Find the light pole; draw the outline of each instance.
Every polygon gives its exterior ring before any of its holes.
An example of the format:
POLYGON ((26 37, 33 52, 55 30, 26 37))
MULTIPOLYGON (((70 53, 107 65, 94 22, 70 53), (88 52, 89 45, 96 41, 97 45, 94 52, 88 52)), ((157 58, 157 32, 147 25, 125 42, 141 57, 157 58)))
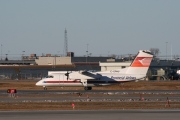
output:
POLYGON ((2 49, 3 45, 1 43, 1 61, 2 59, 2 49))
POLYGON ((22 56, 23 64, 24 66, 24 55, 25 51, 21 51, 23 52, 22 56))
POLYGON ((88 43, 87 45, 87 49, 86 53, 87 53, 86 57, 86 61, 87 63, 88 51, 88 43))
POLYGON ((7 55, 9 54, 6 54, 5 62, 6 61, 8 61, 7 55))
POLYGON ((167 46, 168 42, 166 42, 166 61, 167 59, 167 46))

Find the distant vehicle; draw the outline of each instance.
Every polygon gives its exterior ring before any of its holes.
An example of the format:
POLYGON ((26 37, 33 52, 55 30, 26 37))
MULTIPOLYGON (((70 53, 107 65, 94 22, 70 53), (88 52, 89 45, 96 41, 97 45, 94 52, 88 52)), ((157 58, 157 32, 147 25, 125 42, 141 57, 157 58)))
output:
POLYGON ((179 80, 180 76, 179 71, 180 73, 180 71, 171 70, 168 74, 167 77, 168 75, 168 79, 173 80, 179 80))
POLYGON ((180 70, 177 70, 176 74, 177 73, 179 76, 180 74, 180 70))
POLYGON ((125 82, 134 81, 141 79, 145 77, 146 77, 147 72, 153 57, 153 55, 150 51, 144 50, 140 50, 134 60, 129 67, 121 69, 113 70, 102 72, 81 71, 77 71, 67 72, 68 71, 54 72, 50 73, 46 78, 44 78, 36 83, 36 86, 43 86, 46 91, 47 88, 45 87, 52 86, 83 86, 85 90, 91 90, 93 86, 100 86, 117 84, 125 82))

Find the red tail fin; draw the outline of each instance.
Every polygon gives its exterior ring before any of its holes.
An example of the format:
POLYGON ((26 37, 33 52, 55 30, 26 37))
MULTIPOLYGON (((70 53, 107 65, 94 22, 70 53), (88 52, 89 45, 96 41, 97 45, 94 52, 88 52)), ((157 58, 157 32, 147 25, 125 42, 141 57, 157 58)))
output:
POLYGON ((132 61, 131 67, 149 67, 153 57, 152 53, 150 51, 144 50, 145 51, 140 50, 133 62, 132 61))
POLYGON ((152 57, 136 57, 132 64, 131 63, 131 67, 149 67, 152 59, 152 57))

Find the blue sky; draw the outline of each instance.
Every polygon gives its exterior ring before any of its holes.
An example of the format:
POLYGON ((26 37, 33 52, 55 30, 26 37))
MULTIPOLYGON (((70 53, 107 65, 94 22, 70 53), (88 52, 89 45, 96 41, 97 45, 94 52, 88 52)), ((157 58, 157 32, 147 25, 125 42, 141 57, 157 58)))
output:
POLYGON ((68 51, 74 52, 76 56, 82 55, 86 55, 87 45, 88 43, 88 51, 94 55, 107 55, 114 54, 119 55, 132 54, 136 54, 138 50, 142 49, 159 48, 160 50, 160 56, 166 55, 166 44, 167 46, 167 54, 180 55, 180 17, 179 13, 180 9, 180 0, 0 0, 0 37, 1 51, 3 55, 8 54, 9 56, 16 55, 22 55, 24 50, 26 55, 33 53, 38 55, 51 53, 52 54, 63 54, 64 48, 64 30, 67 29, 68 45, 68 51))

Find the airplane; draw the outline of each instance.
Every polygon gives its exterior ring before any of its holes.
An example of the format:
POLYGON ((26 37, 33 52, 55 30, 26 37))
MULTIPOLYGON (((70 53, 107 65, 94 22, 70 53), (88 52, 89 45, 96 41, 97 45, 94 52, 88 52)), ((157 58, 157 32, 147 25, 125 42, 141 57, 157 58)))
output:
POLYGON ((45 78, 44 78, 36 83, 36 86, 43 86, 45 91, 46 90, 48 89, 45 87, 52 86, 60 86, 62 87, 67 86, 71 87, 70 86, 78 87, 76 86, 83 86, 84 88, 84 90, 92 90, 92 87, 95 86, 101 86, 117 84, 126 82, 135 81, 145 78, 151 62, 153 58, 153 54, 148 50, 140 50, 133 61, 130 66, 125 68, 113 70, 96 72, 86 71, 73 71, 69 72, 65 71, 52 72, 45 78))

